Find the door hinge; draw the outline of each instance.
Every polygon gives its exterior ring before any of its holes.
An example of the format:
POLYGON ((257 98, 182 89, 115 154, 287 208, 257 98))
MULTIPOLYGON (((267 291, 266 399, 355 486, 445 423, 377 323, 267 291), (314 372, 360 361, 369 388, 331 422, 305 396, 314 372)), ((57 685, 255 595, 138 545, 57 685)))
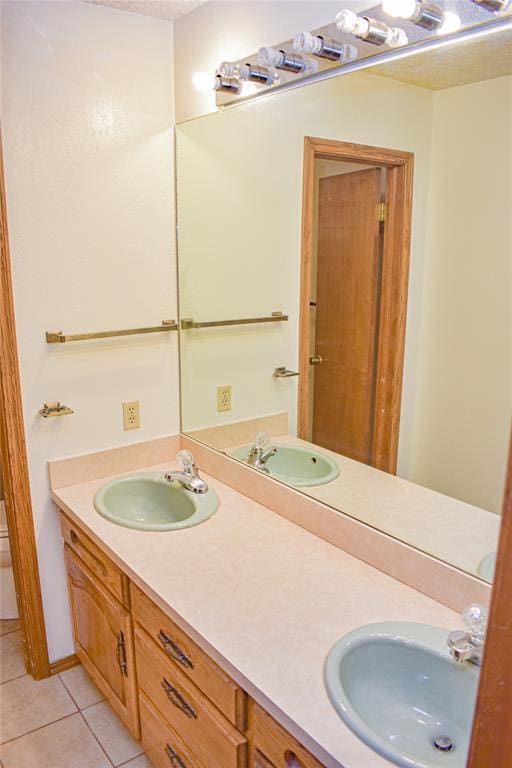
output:
POLYGON ((120 631, 117 637, 116 655, 120 671, 126 678, 128 675, 128 669, 126 657, 126 653, 125 640, 123 631, 120 631))
POLYGON ((381 202, 376 205, 376 220, 380 222, 385 222, 387 219, 388 210, 388 206, 386 202, 381 202))

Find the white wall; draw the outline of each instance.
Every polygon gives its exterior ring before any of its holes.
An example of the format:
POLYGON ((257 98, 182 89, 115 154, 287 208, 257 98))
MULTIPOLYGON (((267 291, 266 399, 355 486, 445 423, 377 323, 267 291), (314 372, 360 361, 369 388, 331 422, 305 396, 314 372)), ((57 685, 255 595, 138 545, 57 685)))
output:
POLYGON ((176 333, 53 346, 45 344, 44 330, 61 329, 72 332, 152 325, 177 315, 173 218, 173 32, 171 23, 93 5, 71 2, 7 2, 2 4, 2 119, 8 211, 24 411, 37 542, 50 656, 52 661, 73 652, 69 623, 61 541, 56 513, 48 498, 46 462, 50 459, 173 433, 179 431, 176 333), (123 432, 120 401, 140 399, 142 428, 137 431, 123 432), (72 416, 44 420, 36 414, 45 400, 59 400, 75 410, 72 416))
POLYGON ((429 214, 428 260, 425 275, 419 385, 408 476, 415 481, 496 512, 500 511, 504 484, 512 407, 512 76, 449 89, 435 94, 429 214))
POLYGON ((342 6, 358 11, 376 5, 372 0, 344 0, 342 4, 337 0, 219 0, 211 0, 175 22, 176 122, 180 122, 215 111, 215 96, 213 92, 199 93, 192 87, 192 76, 197 71, 214 72, 223 60, 234 60, 255 53, 264 45, 273 45, 292 38, 300 31, 313 29, 331 23, 342 6))

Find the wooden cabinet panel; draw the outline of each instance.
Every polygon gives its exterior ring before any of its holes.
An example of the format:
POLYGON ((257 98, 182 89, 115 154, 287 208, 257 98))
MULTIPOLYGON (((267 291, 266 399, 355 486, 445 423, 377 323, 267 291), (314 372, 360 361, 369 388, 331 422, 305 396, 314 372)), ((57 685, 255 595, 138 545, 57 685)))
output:
POLYGON ((127 577, 89 537, 69 520, 62 512, 60 516, 62 534, 65 542, 80 558, 100 582, 109 589, 116 598, 125 606, 129 608, 129 590, 127 577))
POLYGON ((246 722, 246 693, 209 658, 207 654, 195 643, 138 588, 132 582, 130 586, 133 615, 135 619, 166 654, 172 664, 191 679, 201 690, 239 730, 245 730, 246 722))
POLYGON ((206 768, 198 760, 186 747, 181 739, 160 716, 158 712, 144 694, 140 693, 139 699, 140 707, 142 742, 146 756, 155 768, 206 768))
POLYGON ((140 738, 131 614, 102 585, 88 568, 69 548, 65 545, 65 558, 73 624, 73 631, 77 656, 120 718, 136 738, 140 738))
POLYGON ((258 705, 253 703, 252 731, 253 745, 257 752, 261 753, 277 768, 323 768, 322 764, 315 758, 292 736, 281 726, 264 710, 258 705))
POLYGON ((135 627, 135 642, 138 677, 140 687, 166 722, 170 725, 171 729, 180 735, 185 746, 208 768, 245 768, 247 764, 247 740, 213 705, 206 697, 141 628, 135 627))
POLYGON ((275 768, 271 762, 258 750, 254 751, 252 768, 275 768))

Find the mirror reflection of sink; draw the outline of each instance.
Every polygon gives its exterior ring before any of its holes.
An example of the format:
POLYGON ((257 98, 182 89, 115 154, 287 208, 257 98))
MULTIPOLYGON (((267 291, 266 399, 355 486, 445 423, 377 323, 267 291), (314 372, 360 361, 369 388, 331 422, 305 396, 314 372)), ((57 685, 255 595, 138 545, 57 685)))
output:
POLYGON ((493 581, 496 562, 496 552, 492 552, 482 559, 478 566, 477 571, 478 575, 482 576, 486 581, 491 582, 493 581))
POLYGON ((327 657, 324 672, 325 683, 330 699, 339 715, 353 732, 378 753, 397 765, 409 768, 465 768, 478 683, 478 668, 470 663, 457 663, 451 659, 446 642, 448 631, 440 628, 408 622, 387 622, 363 627, 350 633, 337 642, 327 657))
MULTIPOLYGON (((339 475, 339 466, 327 455, 317 451, 302 447, 282 444, 271 441, 270 445, 277 449, 276 453, 265 461, 265 469, 261 469, 275 479, 283 481, 290 485, 297 486, 313 486, 329 483, 339 475)), ((252 445, 248 444, 229 452, 232 457, 246 462, 252 445)))
POLYGON ((199 524, 213 515, 219 506, 218 497, 211 488, 204 494, 196 494, 186 490, 177 483, 171 483, 165 480, 163 472, 152 471, 134 474, 114 479, 100 488, 94 499, 94 505, 97 512, 112 522, 125 527, 148 531, 164 531, 187 528, 199 524))

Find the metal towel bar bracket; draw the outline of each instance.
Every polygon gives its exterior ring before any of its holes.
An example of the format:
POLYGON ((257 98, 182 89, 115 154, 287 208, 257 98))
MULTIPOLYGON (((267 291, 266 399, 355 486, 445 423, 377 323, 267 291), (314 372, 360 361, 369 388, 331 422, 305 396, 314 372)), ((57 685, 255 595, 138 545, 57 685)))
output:
POLYGON ((46 343, 51 344, 65 343, 79 341, 135 335, 175 331, 179 330, 175 320, 162 321, 161 326, 144 327, 138 328, 96 332, 77 334, 65 334, 61 331, 56 331, 46 332, 46 343))
POLYGON ((215 327, 220 327, 238 325, 256 324, 287 321, 289 319, 287 315, 280 311, 270 313, 272 315, 261 317, 214 321, 198 322, 191 318, 185 318, 181 320, 181 329, 197 329, 215 327))

